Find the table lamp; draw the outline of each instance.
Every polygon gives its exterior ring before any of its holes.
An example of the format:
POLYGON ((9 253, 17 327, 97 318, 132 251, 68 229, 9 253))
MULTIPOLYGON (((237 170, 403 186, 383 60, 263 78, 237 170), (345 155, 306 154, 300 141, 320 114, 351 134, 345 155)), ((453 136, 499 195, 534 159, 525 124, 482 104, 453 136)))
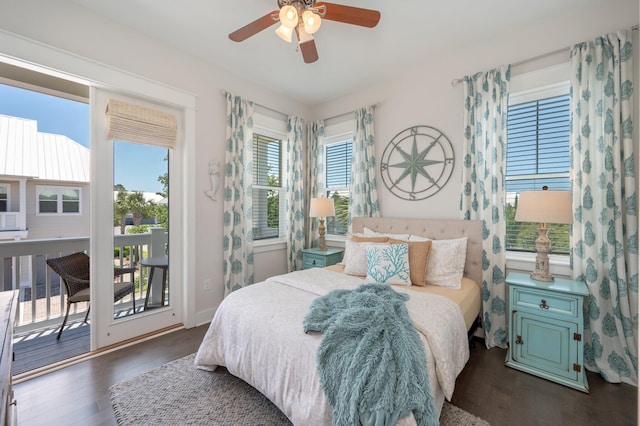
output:
POLYGON ((331 198, 326 198, 322 197, 320 198, 311 198, 310 207, 309 217, 318 217, 320 221, 319 228, 319 244, 318 249, 323 250, 327 249, 325 238, 325 231, 324 218, 335 216, 334 200, 331 198))
POLYGON ((551 251, 551 242, 548 237, 548 232, 547 223, 560 224, 570 224, 573 222, 572 213, 572 197, 570 191, 558 191, 548 190, 548 186, 544 186, 542 190, 530 191, 522 191, 519 196, 517 209, 515 217, 515 221, 522 222, 536 222, 541 224, 538 228, 539 237, 535 240, 536 254, 536 262, 535 271, 531 273, 531 278, 535 280, 549 282, 554 280, 553 275, 549 273, 549 260, 548 255, 551 251))

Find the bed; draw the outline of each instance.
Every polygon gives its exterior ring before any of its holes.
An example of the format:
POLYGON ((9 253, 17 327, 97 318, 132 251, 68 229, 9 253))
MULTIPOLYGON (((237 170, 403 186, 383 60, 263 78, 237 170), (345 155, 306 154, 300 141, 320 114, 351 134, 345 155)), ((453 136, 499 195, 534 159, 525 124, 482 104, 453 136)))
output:
MULTIPOLYGON (((265 395, 296 425, 331 425, 333 416, 332 409, 325 396, 316 370, 316 353, 322 339, 322 334, 303 332, 302 323, 314 300, 336 289, 356 289, 364 282, 363 276, 344 274, 345 264, 331 267, 298 271, 274 277, 239 290, 226 297, 219 307, 198 351, 195 362, 198 368, 210 371, 222 365, 232 374, 242 379, 265 395)), ((481 261, 482 257, 481 222, 455 220, 374 218, 354 218, 352 229, 354 234, 391 234, 395 237, 409 235, 436 240, 466 238, 466 249, 461 290, 439 287, 393 286, 398 292, 410 294, 406 305, 424 346, 430 385, 438 414, 445 399, 451 399, 456 378, 469 358, 468 332, 474 325, 481 311, 480 285, 482 274, 481 261)), ((416 422, 411 414, 397 421, 397 425, 412 425, 416 422)))

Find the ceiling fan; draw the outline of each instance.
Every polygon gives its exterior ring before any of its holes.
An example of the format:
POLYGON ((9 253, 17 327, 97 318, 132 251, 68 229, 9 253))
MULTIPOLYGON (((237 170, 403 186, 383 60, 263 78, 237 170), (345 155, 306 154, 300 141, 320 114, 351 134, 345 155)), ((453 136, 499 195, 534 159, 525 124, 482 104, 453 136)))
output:
POLYGON ((324 2, 316 3, 316 0, 277 0, 279 9, 271 12, 261 17, 228 35, 232 41, 241 42, 280 21, 280 25, 276 30, 276 34, 286 41, 291 42, 294 32, 305 63, 311 63, 318 60, 318 56, 313 35, 319 28, 323 19, 372 28, 378 24, 380 17, 379 11, 324 2))

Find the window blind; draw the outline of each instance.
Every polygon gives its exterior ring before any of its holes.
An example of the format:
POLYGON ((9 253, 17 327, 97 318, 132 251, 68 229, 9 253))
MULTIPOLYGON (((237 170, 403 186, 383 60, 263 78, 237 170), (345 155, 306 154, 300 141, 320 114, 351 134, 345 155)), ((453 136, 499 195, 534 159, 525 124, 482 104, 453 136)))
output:
POLYGON ((116 140, 172 148, 175 146, 177 135, 177 119, 175 115, 171 114, 134 104, 112 99, 108 99, 105 113, 107 116, 107 139, 116 140))
POLYGON ((349 188, 351 176, 352 150, 352 140, 345 141, 326 145, 325 159, 326 165, 326 197, 334 199, 335 216, 326 218, 326 224, 327 234, 334 235, 346 235, 348 230, 348 216, 349 188))
MULTIPOLYGON (((505 179, 507 230, 506 244, 508 250, 535 251, 535 240, 538 235, 537 228, 539 224, 518 222, 514 220, 518 197, 521 191, 530 190, 541 190, 545 185, 554 190, 571 190, 570 177, 570 96, 567 94, 508 106, 507 133, 507 170, 505 179)), ((569 253, 569 225, 554 225, 549 235, 554 253, 569 253)))
POLYGON ((327 188, 339 188, 348 187, 350 183, 350 178, 352 155, 352 140, 326 145, 326 184, 327 188))

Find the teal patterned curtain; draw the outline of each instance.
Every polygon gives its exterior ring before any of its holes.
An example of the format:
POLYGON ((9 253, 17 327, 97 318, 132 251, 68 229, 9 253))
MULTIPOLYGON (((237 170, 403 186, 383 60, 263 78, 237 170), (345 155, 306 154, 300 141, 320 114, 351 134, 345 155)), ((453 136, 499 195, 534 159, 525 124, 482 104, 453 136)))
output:
POLYGON ((375 174, 376 163, 375 154, 374 120, 373 107, 366 107, 355 110, 355 128, 352 147, 353 159, 351 170, 351 181, 349 193, 349 212, 348 225, 351 230, 352 217, 375 217, 379 216, 379 211, 377 189, 375 174))
POLYGON ((254 278, 253 263, 252 206, 252 194, 253 172, 252 168, 253 154, 253 103, 227 93, 226 141, 224 199, 224 236, 223 240, 225 296, 238 289, 253 283, 254 278))
MULTIPOLYGON (((322 142, 325 132, 325 125, 324 120, 319 120, 308 126, 309 142, 307 152, 307 175, 308 189, 305 204, 305 211, 309 212, 310 199, 324 195, 325 187, 325 151, 322 142)), ((317 246, 319 237, 318 230, 319 225, 318 221, 307 219, 307 247, 317 246)))
POLYGON ((295 116, 289 116, 287 120, 287 157, 288 173, 286 173, 287 185, 287 201, 286 210, 288 213, 288 267, 289 271, 302 270, 302 252, 305 242, 305 234, 304 229, 305 217, 303 183, 303 177, 302 173, 303 167, 302 150, 303 130, 302 132, 303 120, 295 116))
POLYGON ((507 347, 505 274, 506 264, 505 244, 506 226, 504 188, 506 161, 506 134, 508 97, 510 77, 510 66, 503 66, 499 69, 483 72, 464 78, 465 103, 464 114, 464 138, 461 207, 462 217, 466 220, 483 220, 483 278, 482 287, 483 309, 483 326, 485 333, 485 343, 487 347, 497 346, 503 348, 507 347))
POLYGON ((573 254, 573 272, 575 279, 585 281, 590 291, 585 322, 585 364, 589 370, 599 372, 608 382, 624 382, 637 386, 638 280, 638 228, 637 201, 633 152, 638 143, 632 140, 633 71, 631 31, 622 31, 597 38, 593 41, 576 44, 571 51, 571 69, 572 139, 573 149, 572 166, 574 177, 573 191, 574 223, 572 228, 573 254))

